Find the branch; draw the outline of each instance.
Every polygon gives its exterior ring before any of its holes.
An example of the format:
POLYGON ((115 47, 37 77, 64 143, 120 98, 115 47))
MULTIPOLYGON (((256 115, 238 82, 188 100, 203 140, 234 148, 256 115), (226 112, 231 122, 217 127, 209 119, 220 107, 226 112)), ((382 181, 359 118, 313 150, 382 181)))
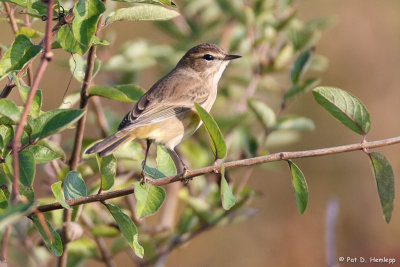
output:
MULTIPOLYGON (((86 111, 85 112, 78 122, 75 134, 74 144, 71 157, 69 163, 70 170, 76 170, 79 164, 82 145, 83 138, 88 106, 89 95, 88 91, 91 83, 95 60, 97 47, 92 45, 89 50, 87 58, 87 62, 84 79, 82 84, 80 96, 80 108, 86 111)), ((65 267, 67 264, 67 254, 66 245, 68 241, 65 237, 63 244, 64 248, 63 253, 59 258, 57 266, 61 267, 65 267)), ((64 222, 70 221, 71 217, 72 211, 68 209, 64 209, 64 222)), ((68 224, 63 224, 63 235, 68 232, 68 224)), ((99 31, 101 23, 101 16, 98 21, 95 36, 99 31)))
MULTIPOLYGON (((51 32, 51 20, 47 20, 46 26, 45 37, 45 45, 44 52, 42 56, 41 61, 34 79, 25 104, 23 112, 16 128, 16 132, 12 142, 13 167, 14 173, 12 189, 11 197, 11 201, 14 203, 19 194, 19 176, 18 155, 18 151, 21 145, 20 140, 27 117, 29 110, 35 94, 38 88, 40 81, 49 62, 52 58, 53 54, 51 51, 51 40, 50 36, 51 32)), ((49 0, 48 5, 48 17, 50 17, 53 7, 54 0, 49 0)))
POLYGON ((80 159, 80 156, 85 124, 87 115, 87 106, 89 97, 88 90, 90 86, 94 66, 96 50, 96 46, 92 46, 89 50, 87 60, 87 66, 81 90, 80 108, 85 110, 85 112, 78 122, 75 134, 75 138, 74 145, 71 157, 69 163, 71 170, 76 170, 80 159))
MULTIPOLYGON (((263 156, 239 160, 227 162, 224 164, 226 169, 256 165, 264 163, 272 162, 291 159, 322 156, 341 153, 374 148, 392 145, 400 143, 400 136, 374 141, 346 145, 334 147, 311 150, 290 152, 281 152, 263 156)), ((127 195, 134 193, 134 186, 127 188, 84 197, 66 201, 67 205, 74 206, 95 202, 99 202, 127 195)), ((218 172, 220 169, 220 165, 213 165, 206 167, 190 171, 187 175, 180 174, 155 180, 148 180, 148 183, 154 185, 163 185, 214 172, 218 172)), ((37 207, 37 210, 44 212, 60 209, 62 209, 61 203, 57 202, 37 207)))
MULTIPOLYGON (((25 104, 23 112, 19 121, 16 127, 16 131, 12 143, 13 169, 13 180, 11 196, 11 203, 15 203, 18 199, 19 193, 19 171, 18 152, 21 146, 20 140, 27 117, 29 110, 35 94, 38 88, 39 83, 47 66, 53 55, 51 51, 50 35, 51 31, 51 20, 48 20, 46 24, 45 39, 45 46, 44 53, 42 56, 41 61, 25 104)), ((6 260, 6 253, 8 240, 10 232, 10 226, 8 226, 5 231, 3 238, 2 246, 1 251, 1 261, 3 264, 6 260)), ((52 13, 54 0, 49 0, 47 9, 48 15, 52 13)), ((12 17, 9 12, 10 22, 12 17)))
MULTIPOLYGON (((280 152, 263 156, 227 162, 224 164, 226 169, 238 167, 250 166, 270 162, 292 159, 299 158, 314 157, 360 150, 373 148, 386 146, 400 143, 400 136, 391 138, 375 141, 345 145, 334 147, 311 150, 290 152, 280 152)), ((162 185, 186 179, 213 172, 218 172, 222 166, 218 164, 191 171, 185 175, 180 174, 155 180, 151 180, 147 183, 154 185, 162 185)))

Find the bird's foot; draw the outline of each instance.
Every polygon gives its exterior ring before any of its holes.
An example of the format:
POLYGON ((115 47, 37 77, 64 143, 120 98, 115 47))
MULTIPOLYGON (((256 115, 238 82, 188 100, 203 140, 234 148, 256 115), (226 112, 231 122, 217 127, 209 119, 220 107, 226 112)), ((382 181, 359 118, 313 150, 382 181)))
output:
POLYGON ((182 181, 185 185, 189 183, 189 181, 190 181, 194 178, 192 177, 187 177, 190 171, 188 167, 186 166, 184 166, 182 174, 183 179, 182 180, 182 181))

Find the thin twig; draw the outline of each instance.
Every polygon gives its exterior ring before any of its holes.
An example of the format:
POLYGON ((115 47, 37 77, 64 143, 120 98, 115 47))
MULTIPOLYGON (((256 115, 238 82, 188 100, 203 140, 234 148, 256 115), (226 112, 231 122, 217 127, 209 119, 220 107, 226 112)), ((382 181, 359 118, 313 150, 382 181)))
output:
MULTIPOLYGON (((53 27, 51 31, 50 38, 51 40, 55 35, 56 33, 63 25, 71 23, 74 17, 74 14, 71 9, 68 13, 59 20, 57 24, 53 27)), ((16 86, 12 79, 9 83, 7 83, 3 89, 0 94, 0 98, 7 98, 10 93, 11 93, 12 89, 16 86)), ((30 60, 22 69, 17 72, 16 77, 21 78, 29 66, 29 63, 33 61, 36 57, 35 57, 31 59, 30 60)), ((39 45, 43 45, 47 37, 47 35, 44 36, 46 37, 42 39, 39 43, 39 45)))
POLYGON ((13 32, 15 35, 18 31, 18 26, 15 20, 14 13, 11 9, 9 3, 7 2, 3 2, 3 4, 5 8, 7 15, 9 18, 10 24, 13 32))
MULTIPOLYGON (((175 248, 184 243, 186 243, 200 234, 206 231, 211 229, 232 212, 232 210, 227 210, 229 211, 226 211, 216 219, 214 220, 210 223, 206 223, 201 226, 196 230, 192 232, 177 236, 171 240, 169 244, 155 255, 154 257, 142 263, 141 262, 141 266, 146 266, 151 264, 161 259, 161 260, 165 260, 167 255, 175 248)), ((159 265, 157 266, 161 266, 163 265, 159 265)))
MULTIPOLYGON (((134 186, 118 190, 106 192, 100 193, 102 194, 97 194, 71 200, 66 200, 66 203, 71 206, 75 206, 85 204, 96 202, 100 202, 104 201, 108 199, 112 199, 134 193, 134 186)), ((44 212, 55 210, 63 208, 59 202, 55 202, 53 203, 40 206, 37 207, 37 210, 44 212)))
POLYGON ((87 66, 81 90, 80 108, 86 111, 78 122, 75 134, 75 138, 74 145, 71 157, 69 163, 71 170, 76 170, 79 162, 84 131, 85 122, 86 122, 87 105, 89 97, 88 90, 90 86, 94 65, 96 50, 96 46, 93 46, 89 49, 87 61, 87 66))
POLYGON ((7 266, 6 257, 7 251, 8 241, 10 234, 11 229, 11 225, 8 225, 5 229, 3 236, 3 239, 1 245, 0 263, 0 267, 5 266, 7 266))
POLYGON ((131 218, 135 225, 138 226, 142 226, 143 222, 143 221, 136 216, 136 203, 134 198, 132 194, 129 194, 125 199, 125 200, 130 212, 131 212, 131 218))
MULTIPOLYGON (((116 266, 112 260, 109 252, 105 242, 103 238, 96 236, 94 236, 95 241, 98 246, 102 259, 106 265, 106 266, 111 267, 112 267, 116 266)), ((81 218, 84 223, 90 228, 93 228, 94 225, 90 218, 84 214, 82 214, 80 218, 81 218)))
MULTIPOLYGON (((400 136, 374 141, 366 142, 362 144, 358 143, 333 147, 312 150, 289 152, 281 152, 263 156, 239 160, 224 163, 226 169, 256 165, 266 163, 299 158, 314 157, 328 155, 354 151, 382 147, 400 143, 400 136)), ((84 197, 65 201, 68 205, 73 206, 102 201, 119 197, 134 193, 134 186, 127 188, 84 197)), ((194 170, 193 170, 185 175, 183 173, 173 176, 166 177, 156 180, 148 180, 147 183, 154 185, 163 185, 179 181, 209 173, 218 171, 221 167, 220 165, 214 165, 194 170)), ((60 209, 62 209, 61 204, 57 202, 37 207, 38 211, 45 212, 60 209)))
POLYGON ((93 109, 95 113, 96 116, 96 120, 99 127, 100 128, 102 137, 104 138, 108 136, 109 129, 106 118, 104 112, 101 102, 100 97, 96 96, 92 96, 90 99, 90 100, 93 105, 93 109))
MULTIPOLYGON (((33 75, 32 62, 29 62, 28 65, 27 71, 28 85, 31 86, 32 84, 33 79, 33 75)), ((29 15, 27 14, 25 14, 24 19, 24 26, 28 28, 31 28, 31 24, 29 15)))
MULTIPOLYGON (((16 132, 12 144, 13 166, 14 173, 11 198, 14 203, 19 194, 19 176, 18 155, 18 151, 21 145, 20 140, 27 117, 29 110, 35 94, 38 88, 39 83, 49 62, 52 58, 53 54, 51 51, 51 40, 50 36, 51 32, 51 20, 48 20, 46 24, 45 47, 44 52, 42 56, 41 61, 30 90, 24 108, 23 112, 16 128, 16 132)), ((54 0, 49 0, 48 5, 48 15, 52 13, 54 0)))
POLYGON ((57 266, 61 267, 65 267, 67 264, 67 257, 68 255, 67 250, 67 246, 66 245, 68 241, 69 222, 71 221, 72 213, 72 211, 68 209, 64 209, 63 216, 63 222, 64 222, 62 226, 61 239, 63 243, 63 251, 62 255, 58 258, 57 265, 57 266))

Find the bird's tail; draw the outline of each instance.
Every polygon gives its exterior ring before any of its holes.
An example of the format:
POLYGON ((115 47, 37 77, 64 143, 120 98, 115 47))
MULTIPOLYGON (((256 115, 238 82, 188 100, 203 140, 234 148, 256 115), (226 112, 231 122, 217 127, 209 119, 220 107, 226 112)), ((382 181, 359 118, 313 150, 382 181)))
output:
POLYGON ((136 134, 131 132, 133 131, 120 131, 112 135, 97 143, 88 149, 85 153, 87 154, 98 153, 100 157, 103 157, 108 155, 112 153, 119 147, 127 142, 132 140, 136 138, 136 134))

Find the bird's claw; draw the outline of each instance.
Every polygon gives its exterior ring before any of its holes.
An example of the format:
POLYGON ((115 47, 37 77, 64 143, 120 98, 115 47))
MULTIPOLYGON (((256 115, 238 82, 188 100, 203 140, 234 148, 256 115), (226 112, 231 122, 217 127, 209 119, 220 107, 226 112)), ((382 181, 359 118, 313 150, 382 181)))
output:
POLYGON ((191 178, 185 177, 189 174, 190 170, 186 167, 184 167, 182 177, 183 175, 183 177, 182 181, 186 186, 189 182, 190 181, 194 178, 190 177, 191 178))

